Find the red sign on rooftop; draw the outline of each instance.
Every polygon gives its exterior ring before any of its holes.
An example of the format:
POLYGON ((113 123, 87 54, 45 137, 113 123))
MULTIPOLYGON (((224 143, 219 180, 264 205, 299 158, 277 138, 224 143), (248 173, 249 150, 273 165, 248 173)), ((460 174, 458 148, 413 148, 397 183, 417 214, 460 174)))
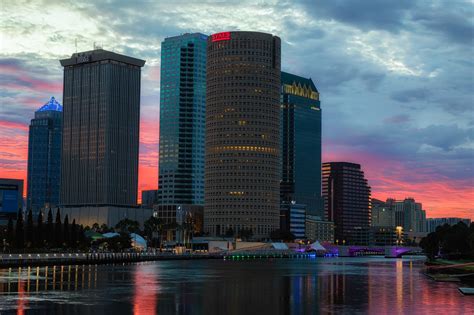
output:
POLYGON ((222 33, 218 33, 211 35, 211 38, 212 42, 222 41, 226 40, 230 40, 231 38, 231 33, 229 32, 220 32, 222 33))

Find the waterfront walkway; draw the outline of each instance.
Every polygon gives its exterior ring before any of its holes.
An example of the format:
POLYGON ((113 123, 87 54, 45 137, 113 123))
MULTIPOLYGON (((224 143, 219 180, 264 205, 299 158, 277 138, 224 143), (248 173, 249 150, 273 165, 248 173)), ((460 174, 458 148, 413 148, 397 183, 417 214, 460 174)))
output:
POLYGON ((192 254, 179 254, 154 252, 125 252, 123 253, 53 253, 9 254, 0 254, 0 267, 35 266, 49 265, 94 264, 121 263, 160 260, 180 260, 203 259, 222 259, 224 255, 220 254, 194 253, 192 254))
POLYGON ((285 258, 316 258, 315 254, 293 252, 289 251, 268 251, 234 252, 209 253, 193 253, 177 254, 165 252, 153 252, 107 253, 48 253, 14 254, 0 254, 0 268, 11 267, 57 265, 82 265, 95 264, 124 263, 146 261, 169 260, 180 260, 213 259, 235 260, 244 259, 262 259, 285 258))

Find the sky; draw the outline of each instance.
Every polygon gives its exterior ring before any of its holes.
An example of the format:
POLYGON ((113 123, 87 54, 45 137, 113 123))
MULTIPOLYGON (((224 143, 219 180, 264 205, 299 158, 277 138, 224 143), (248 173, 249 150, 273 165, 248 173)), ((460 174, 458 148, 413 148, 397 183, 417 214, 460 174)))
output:
POLYGON ((360 163, 372 188, 372 196, 379 199, 412 197, 422 203, 428 217, 458 216, 474 219, 474 50, 474 1, 375 0, 229 1, 131 1, 127 0, 85 1, 52 0, 48 1, 1 1, 0 38, 0 177, 26 179, 28 135, 28 125, 36 110, 54 96, 62 103, 62 69, 58 61, 77 51, 91 50, 96 43, 105 49, 147 60, 142 72, 139 189, 157 189, 161 42, 167 37, 189 32, 211 33, 239 30, 269 32, 282 38, 282 70, 312 78, 320 93, 323 116, 323 161, 344 161, 360 163))

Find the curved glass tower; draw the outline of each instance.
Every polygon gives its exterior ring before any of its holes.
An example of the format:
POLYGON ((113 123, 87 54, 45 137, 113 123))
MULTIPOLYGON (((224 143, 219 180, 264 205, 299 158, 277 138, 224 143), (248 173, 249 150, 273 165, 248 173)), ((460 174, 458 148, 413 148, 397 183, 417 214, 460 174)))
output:
POLYGON ((242 230, 251 231, 253 238, 259 239, 268 237, 270 232, 279 228, 280 139, 280 83, 281 43, 279 38, 270 34, 255 32, 224 32, 212 35, 208 40, 207 62, 206 133, 205 193, 204 230, 212 235, 239 234, 242 230))

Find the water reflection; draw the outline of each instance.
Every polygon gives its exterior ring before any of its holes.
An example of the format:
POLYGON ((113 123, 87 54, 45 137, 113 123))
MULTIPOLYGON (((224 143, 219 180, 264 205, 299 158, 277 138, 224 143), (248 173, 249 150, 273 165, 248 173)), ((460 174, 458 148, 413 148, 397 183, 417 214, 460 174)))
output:
POLYGON ((93 266, 77 266, 30 267, 24 268, 16 268, 0 269, 0 294, 9 293, 16 293, 20 296, 34 292, 53 290, 74 290, 97 287, 97 265, 93 266), (84 281, 86 276, 89 281, 84 281), (91 276, 94 281, 91 281, 91 276))
POLYGON ((157 276, 158 270, 154 270, 153 266, 145 265, 140 268, 136 268, 133 275, 134 283, 133 308, 133 313, 136 315, 156 314, 157 297, 157 293, 156 293, 159 289, 159 285, 157 280, 157 276))
POLYGON ((126 265, 58 266, 46 267, 13 268, 0 270, 0 313, 7 310, 22 314, 28 311, 38 314, 60 313, 75 314, 87 313, 102 314, 299 314, 339 313, 355 314, 359 313, 380 314, 418 314, 440 312, 447 314, 474 313, 474 305, 472 298, 459 295, 456 284, 432 282, 421 273, 422 261, 414 260, 392 260, 381 258, 333 258, 335 259, 252 261, 222 261, 218 260, 198 261, 155 262, 126 265))

